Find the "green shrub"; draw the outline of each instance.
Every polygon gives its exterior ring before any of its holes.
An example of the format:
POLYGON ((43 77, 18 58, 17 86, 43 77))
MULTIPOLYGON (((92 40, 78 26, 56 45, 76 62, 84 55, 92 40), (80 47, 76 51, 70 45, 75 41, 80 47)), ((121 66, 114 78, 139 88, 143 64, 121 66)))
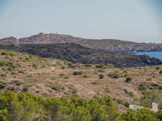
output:
POLYGON ((65 69, 65 66, 62 66, 62 69, 65 69))
POLYGON ((6 66, 10 66, 11 64, 5 61, 1 60, 0 61, 0 67, 6 66))
POLYGON ((19 70, 18 73, 24 73, 24 71, 23 70, 19 70))
MULTIPOLYGON (((145 108, 137 110, 128 109, 127 112, 124 113, 120 115, 117 111, 113 101, 110 97, 91 99, 90 100, 81 98, 73 97, 69 99, 63 98, 45 98, 41 96, 36 96, 32 94, 28 93, 22 93, 14 94, 16 93, 9 91, 7 91, 3 93, 0 93, 0 121, 161 121, 162 119, 162 110, 160 110, 156 113, 150 110, 145 108)), ((119 102, 127 107, 129 107, 129 102, 122 100, 121 101, 117 101, 119 102)), ((74 90, 74 95, 76 92, 76 90, 74 90)))
POLYGON ((128 92, 128 94, 130 97, 134 97, 135 96, 133 92, 128 92))
POLYGON ((159 70, 160 69, 159 65, 157 68, 156 66, 156 70, 159 70))
POLYGON ((159 73, 162 74, 162 70, 161 69, 159 73))
POLYGON ((158 111, 157 114, 157 118, 161 121, 162 121, 162 109, 158 111))
MULTIPOLYGON (((0 96, 0 103, 1 101, 0 110, 0 120, 3 121, 118 121, 120 115, 119 114, 116 109, 116 108, 112 99, 108 97, 103 98, 91 99, 89 100, 81 98, 72 97, 71 99, 61 98, 46 98, 38 96, 28 93, 22 93, 16 94, 10 91, 6 91, 5 93, 1 93, 0 96)), ((75 95, 76 91, 74 91, 75 95)))
POLYGON ((106 69, 108 67, 104 64, 98 64, 97 63, 96 68, 106 69))
POLYGON ((27 77, 32 77, 32 74, 28 74, 30 75, 27 75, 27 77))
POLYGON ((31 65, 33 66, 33 68, 37 69, 38 68, 36 64, 31 65))
POLYGON ((120 78, 120 75, 114 72, 113 73, 109 73, 108 75, 109 77, 117 79, 120 78))
POLYGON ((7 74, 0 74, 0 75, 2 78, 7 76, 5 75, 7 74))
POLYGON ((0 81, 0 89, 2 89, 7 86, 7 83, 3 81, 0 81))
POLYGON ((126 82, 128 83, 132 81, 132 78, 131 77, 127 77, 125 81, 126 82))
POLYGON ((160 85, 159 88, 159 90, 162 90, 162 85, 160 85))
POLYGON ((88 76, 87 75, 83 75, 83 78, 88 78, 88 76))
POLYGON ((119 104, 123 104, 124 105, 125 104, 125 100, 121 99, 118 99, 117 102, 119 104))
POLYGON ((66 75, 62 74, 59 74, 59 76, 64 77, 66 75))
POLYGON ((69 79, 69 77, 65 76, 64 79, 69 79))
POLYGON ((104 89, 106 93, 110 93, 111 91, 110 92, 109 88, 104 88, 104 89))
POLYGON ((152 80, 152 78, 148 78, 145 80, 150 81, 152 80))
POLYGON ((100 70, 98 70, 98 72, 103 73, 106 71, 102 69, 100 70))
POLYGON ((80 72, 74 72, 73 75, 82 75, 83 72, 79 71, 80 72))
POLYGON ((124 106, 128 108, 129 108, 130 103, 126 101, 125 102, 124 106))
POLYGON ((103 73, 102 75, 101 73, 99 76, 99 79, 103 79, 104 77, 103 73))
POLYGON ((22 85, 22 82, 21 82, 17 80, 13 81, 13 83, 14 83, 18 86, 22 85))
POLYGON ((158 105, 159 110, 162 110, 162 102, 159 102, 158 105))
POLYGON ((144 84, 140 84, 138 88, 138 90, 143 91, 147 90, 147 88, 144 84))
POLYGON ((26 85, 24 86, 22 91, 24 92, 28 91, 28 89, 32 86, 30 85, 26 85))
POLYGON ((130 109, 125 113, 124 112, 121 116, 121 121, 161 121, 161 113, 159 114, 152 111, 148 109, 144 108, 143 109, 137 110, 138 111, 130 109), (160 114, 160 118, 159 116, 160 114))

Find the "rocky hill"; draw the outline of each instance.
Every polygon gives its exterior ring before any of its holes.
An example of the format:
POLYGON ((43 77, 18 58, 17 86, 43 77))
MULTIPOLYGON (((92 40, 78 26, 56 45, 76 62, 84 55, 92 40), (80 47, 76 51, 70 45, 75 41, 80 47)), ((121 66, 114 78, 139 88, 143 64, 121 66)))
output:
POLYGON ((50 33, 50 34, 39 33, 39 34, 24 38, 16 39, 18 38, 13 37, 5 38, 0 40, 1 43, 6 44, 50 44, 65 43, 74 43, 74 42, 82 40, 82 39, 78 37, 74 37, 69 35, 57 34, 50 33))
POLYGON ((0 45, 1 50, 2 49, 6 49, 13 50, 19 52, 27 53, 35 55, 39 55, 39 56, 48 58, 49 57, 54 57, 54 58, 66 60, 76 64, 98 64, 102 63, 107 64, 112 64, 116 67, 133 67, 146 66, 157 65, 162 64, 162 61, 158 60, 160 59, 152 58, 148 57, 150 56, 142 55, 140 56, 123 53, 108 51, 102 50, 98 50, 85 47, 77 44, 67 43, 63 43, 61 44, 32 44, 14 45, 0 45))
POLYGON ((148 43, 138 43, 126 41, 111 39, 106 39, 102 40, 87 40, 77 41, 76 43, 86 47, 97 49, 109 50, 110 51, 125 52, 129 53, 146 52, 151 52, 162 51, 162 44, 148 43))
POLYGON ((55 34, 49 34, 39 33, 38 35, 34 35, 30 37, 22 38, 18 39, 14 37, 5 38, 0 40, 0 44, 50 44, 67 43, 74 43, 79 44, 83 46, 95 49, 109 50, 110 51, 125 52, 132 53, 150 51, 162 51, 162 44, 148 43, 138 43, 126 41, 111 39, 98 40, 92 39, 86 39, 77 37, 69 36, 71 35, 55 34))

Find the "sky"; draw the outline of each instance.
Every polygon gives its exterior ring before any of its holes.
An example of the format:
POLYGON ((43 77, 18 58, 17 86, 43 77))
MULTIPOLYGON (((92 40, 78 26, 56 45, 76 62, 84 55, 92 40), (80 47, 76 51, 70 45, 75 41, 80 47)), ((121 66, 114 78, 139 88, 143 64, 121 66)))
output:
POLYGON ((143 42, 162 43, 162 0, 0 0, 0 38, 12 36, 19 38, 23 37, 27 37, 41 32, 48 33, 53 33, 66 34, 85 38, 98 39, 116 39, 132 41, 139 42, 143 42))

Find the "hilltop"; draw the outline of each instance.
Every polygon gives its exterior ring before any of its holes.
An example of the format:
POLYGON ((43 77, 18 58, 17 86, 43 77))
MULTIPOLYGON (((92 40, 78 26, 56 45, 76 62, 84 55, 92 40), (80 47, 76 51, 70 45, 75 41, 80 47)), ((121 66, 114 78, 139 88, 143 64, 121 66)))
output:
POLYGON ((116 68, 111 65, 97 64, 73 64, 67 61, 50 58, 44 58, 27 54, 24 54, 12 51, 4 50, 0 50, 0 91, 2 92, 6 90, 9 90, 17 92, 30 92, 37 95, 41 95, 45 97, 64 97, 69 98, 73 96, 86 98, 87 99, 92 99, 92 98, 108 96, 112 97, 116 103, 120 112, 126 111, 129 104, 135 104, 150 107, 152 101, 158 102, 161 109, 162 93, 162 66, 149 66, 134 68, 116 68))
POLYGON ((1 39, 0 42, 2 44, 50 44, 67 43, 74 43, 79 44, 86 47, 95 49, 99 49, 111 51, 124 52, 130 53, 154 51, 162 51, 162 44, 148 43, 139 43, 127 41, 120 40, 114 39, 100 39, 102 40, 96 39, 87 39, 78 37, 70 36, 72 35, 56 34, 51 33, 49 34, 39 33, 39 34, 28 37, 23 38, 19 38, 19 39, 14 37, 10 37, 1 39))
POLYGON ((145 66, 158 65, 162 64, 162 61, 158 60, 160 59, 152 58, 148 57, 150 56, 142 55, 138 56, 125 53, 113 52, 111 51, 99 50, 88 48, 77 44, 69 43, 62 43, 60 44, 31 44, 13 45, 0 45, 1 50, 2 49, 6 49, 13 50, 19 52, 27 53, 35 55, 39 55, 39 56, 48 58, 49 57, 53 57, 57 59, 60 59, 69 61, 76 64, 100 64, 102 63, 107 64, 111 64, 118 68, 125 67, 134 67, 145 66))

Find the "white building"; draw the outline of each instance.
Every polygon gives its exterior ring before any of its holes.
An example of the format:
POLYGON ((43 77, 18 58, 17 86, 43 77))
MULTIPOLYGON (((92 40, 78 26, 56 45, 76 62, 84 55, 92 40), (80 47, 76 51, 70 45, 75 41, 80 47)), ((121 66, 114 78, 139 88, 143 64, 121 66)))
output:
MULTIPOLYGON (((149 109, 155 112, 158 112, 158 104, 153 102, 152 105, 152 109, 149 109)), ((129 108, 135 110, 144 108, 145 107, 134 105, 129 105, 129 108)))

